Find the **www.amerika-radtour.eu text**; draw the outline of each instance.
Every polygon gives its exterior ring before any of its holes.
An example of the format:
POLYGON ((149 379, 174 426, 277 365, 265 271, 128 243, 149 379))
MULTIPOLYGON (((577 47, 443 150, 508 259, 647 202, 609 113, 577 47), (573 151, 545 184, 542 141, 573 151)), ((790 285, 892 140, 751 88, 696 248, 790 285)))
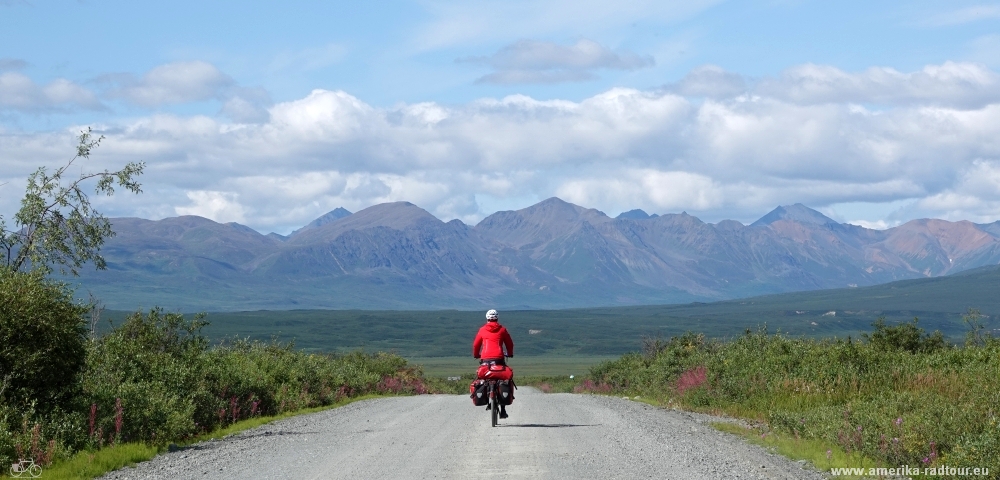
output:
POLYGON ((989 476, 989 468, 971 467, 955 467, 944 465, 929 467, 912 467, 905 465, 898 467, 884 467, 854 468, 848 467, 831 469, 831 475, 836 476, 846 475, 855 476, 904 476, 927 475, 950 476, 989 476))

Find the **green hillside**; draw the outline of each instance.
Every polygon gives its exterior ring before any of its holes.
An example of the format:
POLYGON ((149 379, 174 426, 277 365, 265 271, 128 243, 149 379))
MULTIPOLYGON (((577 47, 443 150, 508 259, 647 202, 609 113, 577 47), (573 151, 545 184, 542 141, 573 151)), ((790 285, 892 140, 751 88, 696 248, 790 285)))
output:
MULTIPOLYGON (((1000 328, 995 320, 1000 313, 1000 266, 990 266, 944 277, 895 282, 877 286, 772 295, 724 302, 675 305, 549 310, 502 311, 500 320, 509 328, 517 343, 517 354, 524 356, 557 355, 616 355, 641 348, 642 337, 670 337, 691 330, 722 339, 765 326, 770 330, 811 337, 858 337, 880 314, 892 321, 905 321, 919 316, 920 326, 930 331, 938 329, 957 342, 966 332, 960 316, 970 307, 982 310, 990 329, 1000 328)), ((469 356, 471 339, 483 321, 482 311, 375 311, 353 310, 294 310, 209 313, 206 334, 216 340, 237 336, 264 339, 294 340, 298 346, 313 351, 390 350, 411 357, 469 356)), ((124 312, 112 312, 108 317, 120 319, 124 312)))

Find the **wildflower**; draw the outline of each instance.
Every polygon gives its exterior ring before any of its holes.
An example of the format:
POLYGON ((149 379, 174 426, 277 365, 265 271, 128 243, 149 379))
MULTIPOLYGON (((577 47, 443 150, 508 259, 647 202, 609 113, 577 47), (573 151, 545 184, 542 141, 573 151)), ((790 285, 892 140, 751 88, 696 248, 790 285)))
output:
POLYGON ((903 424, 903 419, 900 417, 898 417, 895 421, 896 426, 901 426, 902 422, 903 424))
POLYGON ((828 461, 831 459, 832 451, 828 449, 826 452, 826 457, 828 461))

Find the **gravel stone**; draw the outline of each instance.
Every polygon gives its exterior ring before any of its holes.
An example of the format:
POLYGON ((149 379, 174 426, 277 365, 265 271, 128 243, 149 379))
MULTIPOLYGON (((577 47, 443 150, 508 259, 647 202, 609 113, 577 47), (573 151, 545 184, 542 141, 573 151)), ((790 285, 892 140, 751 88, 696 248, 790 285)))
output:
POLYGON ((529 387, 520 387, 508 418, 496 428, 490 426, 489 412, 483 407, 473 407, 468 397, 459 395, 428 395, 365 400, 332 410, 289 418, 220 439, 176 449, 141 464, 104 475, 103 479, 262 479, 495 478, 505 474, 508 478, 711 479, 821 479, 825 476, 806 464, 789 460, 710 427, 707 422, 732 420, 659 408, 631 400, 597 395, 543 394, 529 387))

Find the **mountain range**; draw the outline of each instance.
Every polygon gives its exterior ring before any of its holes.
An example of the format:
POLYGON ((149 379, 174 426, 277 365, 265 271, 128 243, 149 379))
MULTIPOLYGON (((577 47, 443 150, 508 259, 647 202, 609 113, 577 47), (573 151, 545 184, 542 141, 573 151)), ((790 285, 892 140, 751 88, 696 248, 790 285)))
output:
POLYGON ((934 277, 1000 262, 1000 222, 985 224, 922 219, 881 231, 837 222, 801 204, 779 207, 749 225, 728 219, 711 225, 687 214, 649 215, 637 209, 612 218, 599 211, 552 198, 521 210, 496 212, 472 227, 458 220, 444 222, 409 202, 385 203, 352 214, 340 207, 286 236, 261 233, 237 223, 222 224, 192 215, 154 221, 135 218, 111 218, 116 235, 102 249, 109 270, 88 270, 71 280, 112 308, 129 309, 159 306, 174 310, 331 309, 552 308, 679 303, 730 299, 763 294, 881 284, 895 280, 934 277))

